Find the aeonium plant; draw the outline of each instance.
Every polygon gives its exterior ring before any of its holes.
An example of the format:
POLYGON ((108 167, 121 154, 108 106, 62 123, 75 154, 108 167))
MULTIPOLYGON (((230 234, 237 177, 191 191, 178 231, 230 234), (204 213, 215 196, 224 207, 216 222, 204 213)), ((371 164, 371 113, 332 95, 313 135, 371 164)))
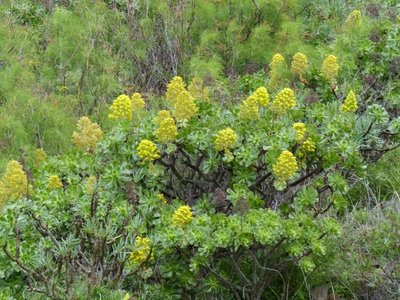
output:
MULTIPOLYGON (((76 150, 59 157, 49 157, 39 149, 41 159, 32 167, 22 162, 11 161, 0 182, 0 201, 5 204, 0 226, 4 258, 9 262, 8 276, 17 269, 25 275, 28 285, 27 291, 55 299, 75 298, 83 287, 91 298, 99 286, 126 291, 142 299, 159 299, 211 294, 230 299, 261 299, 267 297, 270 287, 281 281, 287 270, 294 267, 306 273, 315 271, 326 254, 326 239, 339 238, 341 230, 336 216, 346 208, 348 188, 364 174, 367 164, 378 159, 386 152, 398 147, 399 119, 387 113, 383 107, 364 107, 362 100, 351 90, 339 91, 336 81, 338 67, 334 56, 328 56, 320 72, 321 86, 309 85, 306 79, 308 62, 304 55, 296 54, 297 64, 292 69, 298 88, 288 85, 272 92, 261 86, 236 105, 221 106, 200 79, 194 79, 187 89, 182 77, 174 77, 166 91, 165 109, 158 112, 146 111, 146 103, 140 94, 119 96, 111 106, 109 117, 116 123, 110 132, 103 134, 100 126, 86 117, 81 119, 71 141, 77 145, 76 150), (323 86, 331 96, 328 101, 307 101, 309 93, 317 94, 323 86)), ((275 77, 274 88, 280 84, 275 77)))

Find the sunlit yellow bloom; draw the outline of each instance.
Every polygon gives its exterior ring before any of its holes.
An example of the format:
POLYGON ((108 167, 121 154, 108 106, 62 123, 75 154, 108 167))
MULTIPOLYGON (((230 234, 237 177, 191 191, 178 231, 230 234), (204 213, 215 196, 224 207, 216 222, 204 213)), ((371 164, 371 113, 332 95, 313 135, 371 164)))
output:
POLYGON ((0 208, 9 198, 16 198, 21 197, 27 195, 29 191, 28 182, 27 176, 19 162, 12 160, 7 165, 2 177, 0 181, 0 208))
POLYGON ((171 113, 169 111, 165 110, 160 110, 162 111, 159 111, 157 115, 154 119, 154 122, 158 125, 160 125, 161 121, 165 120, 163 119, 171 118, 171 113))
POLYGON ((103 137, 103 133, 100 127, 97 123, 91 122, 88 117, 82 117, 78 122, 77 126, 78 132, 73 131, 72 139, 73 143, 77 145, 80 148, 85 151, 91 151, 95 149, 97 142, 103 137))
POLYGON ((196 104, 192 95, 187 91, 183 91, 178 94, 178 95, 174 104, 174 107, 173 114, 176 119, 176 120, 180 121, 184 120, 188 120, 194 116, 198 113, 198 108, 196 104))
POLYGON ((296 102, 295 95, 292 89, 288 88, 283 88, 285 89, 281 90, 275 98, 272 104, 273 108, 274 111, 279 115, 286 113, 287 110, 296 106, 296 102))
POLYGON ((294 74, 298 74, 300 75, 304 73, 308 67, 308 60, 306 56, 302 53, 298 52, 299 53, 294 54, 292 59, 291 66, 291 70, 294 74))
POLYGON ((133 95, 132 93, 131 99, 132 107, 132 111, 142 110, 145 106, 145 103, 140 93, 134 93, 133 95))
POLYGON ((300 148, 306 152, 315 152, 316 146, 314 142, 313 142, 311 138, 307 138, 302 144, 300 148))
POLYGON ((160 158, 159 151, 154 143, 148 140, 142 140, 139 144, 137 148, 137 153, 139 157, 143 162, 148 161, 152 161, 156 159, 160 158))
POLYGON ((260 117, 259 113, 258 100, 254 95, 251 95, 245 100, 241 103, 240 107, 240 111, 239 113, 241 118, 246 119, 256 120, 260 117))
POLYGON ((215 141, 215 146, 218 152, 223 150, 227 151, 231 149, 236 146, 237 140, 237 136, 235 132, 230 128, 227 128, 220 131, 219 132, 215 141))
POLYGON ((163 143, 175 142, 177 135, 177 127, 173 118, 169 117, 166 118, 160 121, 159 126, 155 133, 158 142, 163 143))
POLYGON ((285 67, 285 61, 284 57, 280 54, 279 53, 274 55, 270 64, 270 71, 269 75, 270 79, 268 85, 272 90, 276 90, 278 87, 279 83, 281 80, 281 76, 280 72, 281 72, 283 67, 285 67))
POLYGON ((339 68, 339 66, 337 62, 337 57, 333 55, 328 55, 323 62, 323 64, 321 70, 321 75, 330 81, 333 82, 336 78, 338 74, 339 68))
POLYGON ((342 109, 347 112, 356 112, 358 108, 357 99, 355 93, 351 90, 348 94, 343 104, 342 105, 342 109))
POLYGON ((153 254, 151 250, 150 239, 146 237, 137 236, 135 241, 135 245, 134 249, 130 254, 130 261, 132 265, 137 265, 142 263, 152 258, 153 254))
POLYGON ((259 87, 253 94, 253 96, 257 99, 257 103, 262 106, 264 107, 268 105, 270 101, 269 93, 265 87, 259 87))
POLYGON ((295 157, 292 152, 286 150, 282 152, 273 166, 273 170, 274 174, 278 179, 282 181, 286 181, 292 177, 297 171, 298 169, 298 165, 295 157))
POLYGON ((299 143, 303 141, 306 131, 307 131, 306 126, 304 123, 294 123, 293 126, 293 128, 296 132, 296 139, 299 143))
POLYGON ((171 101, 174 104, 177 99, 178 95, 183 91, 185 91, 185 84, 181 76, 175 76, 170 82, 167 87, 166 95, 165 95, 167 100, 171 101))
POLYGON ((53 175, 49 177, 48 188, 52 190, 58 189, 63 187, 62 181, 60 179, 57 175, 53 175))
POLYGON ((186 205, 182 206, 181 206, 177 209, 175 211, 172 217, 172 224, 175 226, 183 228, 191 221, 193 217, 192 214, 190 207, 186 205))
POLYGON ((126 95, 119 95, 114 101, 110 108, 110 111, 109 118, 112 119, 116 120, 125 119, 131 120, 132 114, 132 102, 130 98, 126 95))

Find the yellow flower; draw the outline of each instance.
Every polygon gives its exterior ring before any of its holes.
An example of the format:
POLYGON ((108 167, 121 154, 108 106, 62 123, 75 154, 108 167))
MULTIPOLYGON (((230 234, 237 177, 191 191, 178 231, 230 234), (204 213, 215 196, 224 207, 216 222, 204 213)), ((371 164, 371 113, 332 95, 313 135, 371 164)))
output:
POLYGON ((270 64, 270 80, 268 84, 269 87, 274 90, 278 87, 279 82, 281 78, 281 73, 280 75, 281 68, 285 66, 285 61, 284 57, 280 54, 279 53, 274 55, 270 64))
POLYGON ((287 110, 296 106, 296 102, 295 95, 292 89, 288 88, 283 88, 285 89, 281 90, 275 98, 272 104, 273 106, 273 110, 279 115, 284 114, 287 110))
POLYGON ((208 102, 209 100, 209 91, 207 87, 204 87, 204 83, 202 79, 195 77, 191 80, 191 81, 188 87, 188 90, 189 92, 196 100, 208 102))
POLYGON ((165 110, 160 110, 162 111, 159 111, 157 116, 154 118, 154 122, 158 125, 160 125, 160 124, 164 119, 171 118, 171 115, 169 111, 165 110))
POLYGON ((130 261, 132 265, 136 265, 140 264, 153 257, 153 253, 151 251, 150 239, 146 237, 137 236, 136 238, 134 250, 130 253, 130 261))
POLYGON ((356 112, 358 108, 357 100, 356 97, 355 93, 351 90, 348 94, 343 104, 342 105, 342 110, 343 110, 347 112, 356 112))
POLYGON ((114 101, 110 109, 110 111, 109 118, 112 119, 116 120, 125 119, 131 120, 132 112, 132 102, 130 98, 126 95, 119 95, 114 101))
POLYGON ((26 195, 29 191, 27 176, 19 162, 12 160, 7 165, 4 173, 0 181, 0 206, 2 206, 8 199, 21 197, 26 195))
POLYGON ((51 177, 50 175, 48 186, 49 189, 53 190, 64 187, 63 186, 62 181, 60 179, 57 175, 52 175, 51 177))
POLYGON ((217 137, 215 141, 215 146, 217 151, 221 151, 223 150, 227 151, 235 146, 237 142, 237 136, 235 132, 230 128, 225 128, 227 129, 220 130, 217 137))
POLYGON ((175 211, 172 217, 172 224, 175 226, 183 228, 188 224, 190 223, 193 217, 192 214, 190 207, 186 205, 182 206, 181 206, 177 209, 175 211))
POLYGON ((89 194, 93 194, 95 192, 95 188, 97 181, 96 176, 90 176, 87 178, 86 185, 86 192, 89 194))
POLYGON ((160 194, 157 194, 157 198, 162 202, 165 204, 169 204, 168 203, 163 194, 162 193, 158 193, 160 194))
POLYGON ((97 142, 103 137, 103 133, 100 127, 97 123, 91 122, 88 117, 82 117, 78 122, 77 129, 78 127, 78 132, 73 131, 72 140, 74 144, 75 144, 84 151, 91 151, 95 149, 97 142))
POLYGON ((282 181, 286 181, 292 177, 297 171, 298 169, 298 165, 295 157, 292 152, 286 150, 282 152, 273 166, 273 171, 275 175, 278 179, 282 181))
POLYGON ((308 60, 306 56, 302 53, 298 52, 299 53, 294 54, 292 59, 291 66, 291 71, 295 74, 299 74, 299 75, 303 74, 306 70, 308 66, 308 60))
POLYGON ((339 69, 339 66, 337 62, 337 57, 333 55, 328 55, 323 62, 323 64, 321 70, 321 75, 325 78, 332 82, 336 80, 334 79, 337 77, 339 69))
POLYGON ((35 150, 35 160, 36 164, 38 164, 43 161, 47 158, 47 154, 46 153, 42 148, 39 148, 35 150))
POLYGON ((306 141, 305 140, 301 146, 301 150, 303 150, 305 152, 315 152, 316 146, 314 142, 313 142, 311 138, 307 138, 306 141))
POLYGON ((293 128, 296 132, 296 139, 299 143, 303 141, 306 131, 307 131, 306 126, 304 123, 294 123, 293 126, 293 128))
POLYGON ((240 106, 240 111, 239 113, 241 118, 246 119, 250 119, 255 120, 259 118, 260 117, 259 113, 258 100, 254 95, 250 95, 246 100, 244 100, 240 106))
POLYGON ((131 96, 132 110, 133 111, 141 110, 145 107, 145 103, 140 93, 135 93, 131 96))
POLYGON ((159 126, 155 133, 158 142, 163 143, 175 142, 177 135, 177 127, 173 118, 169 117, 166 118, 160 121, 159 126))
POLYGON ((349 15, 346 20, 345 23, 345 27, 347 27, 356 25, 360 25, 362 20, 361 19, 361 11, 357 10, 353 10, 349 15))
POLYGON ((173 114, 175 118, 179 121, 186 120, 188 120, 194 116, 198 113, 198 108, 194 101, 194 99, 192 95, 187 91, 183 91, 178 94, 178 95, 174 104, 174 109, 173 114))
POLYGON ((165 95, 167 100, 171 101, 174 104, 177 99, 177 98, 181 92, 185 91, 185 84, 181 76, 175 76, 170 82, 167 87, 166 95, 165 95))
POLYGON ((139 157, 143 162, 148 161, 152 161, 156 159, 160 158, 159 151, 154 143, 148 140, 142 140, 139 144, 137 148, 137 152, 139 157))
POLYGON ((259 87, 253 94, 253 95, 257 100, 258 104, 264 107, 268 105, 270 101, 269 93, 265 87, 259 87))
POLYGON ((272 68, 273 67, 274 67, 281 64, 285 62, 285 58, 280 54, 278 53, 274 55, 270 64, 272 68))

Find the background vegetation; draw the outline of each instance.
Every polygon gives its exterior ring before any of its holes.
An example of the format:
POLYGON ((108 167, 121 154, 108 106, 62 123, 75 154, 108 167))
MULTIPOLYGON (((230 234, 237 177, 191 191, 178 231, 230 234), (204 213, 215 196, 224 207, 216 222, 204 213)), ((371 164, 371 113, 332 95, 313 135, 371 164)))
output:
MULTIPOLYGON (((160 174, 176 163, 182 168, 186 157, 179 156, 178 162, 167 160, 169 165, 143 169, 134 156, 139 139, 151 137, 155 126, 152 120, 159 109, 172 109, 164 97, 168 82, 177 74, 189 83, 193 77, 201 78, 209 90, 211 104, 199 103, 202 119, 181 127, 178 146, 195 160, 197 145, 208 141, 207 163, 212 176, 213 164, 224 166, 231 164, 238 182, 244 186, 256 176, 244 167, 246 159, 256 159, 249 149, 240 153, 242 162, 225 160, 212 151, 215 132, 192 137, 189 133, 211 124, 232 126, 242 137, 249 128, 236 119, 240 103, 261 86, 268 87, 272 100, 283 87, 291 87, 299 98, 300 108, 269 132, 282 132, 282 141, 270 144, 275 147, 266 161, 271 165, 283 144, 293 145, 293 137, 283 129, 300 118, 310 122, 316 136, 329 124, 317 123, 324 117, 345 133, 344 140, 373 151, 361 155, 363 163, 340 166, 352 173, 346 179, 346 207, 334 207, 326 216, 338 221, 343 234, 327 236, 324 241, 324 257, 313 257, 317 270, 306 273, 296 260, 281 272, 282 279, 273 277, 261 299, 307 299, 318 293, 350 299, 397 299, 400 294, 399 245, 400 150, 385 151, 396 147, 396 127, 400 109, 400 7, 397 1, 291 0, 226 1, 222 0, 150 1, 39 0, 5 1, 0 4, 0 170, 4 170, 9 160, 19 160, 34 179, 35 201, 11 199, 1 218, 1 243, 16 251, 15 238, 19 230, 33 233, 24 237, 21 255, 31 269, 46 274, 74 249, 75 240, 65 235, 65 231, 79 220, 85 220, 86 235, 80 236, 85 254, 92 253, 98 233, 89 226, 111 224, 111 236, 122 234, 128 238, 104 254, 104 260, 114 259, 119 262, 131 251, 138 233, 151 236, 157 253, 155 262, 130 275, 128 280, 110 284, 109 275, 94 279, 78 272, 82 285, 68 284, 67 263, 58 266, 67 276, 52 277, 53 298, 74 297, 82 300, 88 292, 87 284, 97 283, 89 294, 91 298, 122 299, 127 293, 142 299, 173 299, 180 298, 231 299, 235 293, 215 276, 208 276, 206 258, 176 248, 180 244, 160 228, 180 204, 189 204, 198 216, 208 216, 223 209, 210 200, 215 194, 215 187, 211 187, 195 200, 181 192, 166 196, 170 206, 161 208, 147 192, 158 192, 160 174), (81 116, 87 116, 100 125, 106 136, 93 156, 77 149, 70 139, 81 116), (145 97, 146 109, 129 122, 118 125, 107 117, 113 100, 121 94, 129 95, 138 91, 145 97), (99 187, 110 191, 103 200, 111 197, 116 202, 108 224, 102 220, 108 205, 105 201, 93 220, 86 215, 90 197, 83 192, 88 175, 106 176, 99 187), (360 102, 355 120, 336 117, 333 103, 341 102, 352 88, 360 102), (319 73, 325 57, 330 54, 337 56, 340 71, 335 83, 327 82, 319 73), (278 87, 269 87, 272 56, 277 53, 284 55, 288 68, 281 69, 278 87), (302 78, 293 75, 289 67, 292 56, 298 52, 304 53, 309 59, 309 68, 302 78), (48 176, 58 174, 62 180, 78 187, 61 192, 47 190, 48 176), (38 228, 38 215, 51 226, 57 240, 66 244, 51 246, 38 228), (361 23, 353 26, 345 21, 353 10, 361 10, 361 23), (42 166, 35 163, 35 151, 40 147, 50 156, 42 166), (132 224, 122 233, 115 229, 121 221, 118 215, 132 218, 132 224), (108 156, 110 160, 104 173, 91 166, 108 156), (143 170, 132 175, 127 165, 143 170), (50 251, 54 257, 44 262, 45 251, 50 251), (350 134, 343 128, 347 124, 355 124, 350 134), (129 212, 131 206, 141 212, 133 217, 129 212), (123 204, 134 199, 132 195, 140 199, 139 203, 123 204), (137 190, 133 192, 128 183, 132 179, 137 190), (193 257, 199 260, 197 268, 193 266, 193 257), (127 141, 136 147, 122 147, 127 141), (42 256, 32 254, 39 248, 42 256), (57 211, 68 211, 60 217, 57 211), (194 285, 194 278, 200 282, 199 286, 194 285)), ((30 299, 46 297, 34 291, 51 289, 10 260, 4 251, 0 255, 0 299, 30 299)), ((257 209, 258 195, 230 184, 232 206, 226 215, 244 216, 246 209, 257 209), (251 202, 236 206, 237 193, 251 202)), ((227 279, 233 263, 215 250, 213 269, 227 279)), ((298 207, 284 206, 278 208, 269 203, 264 206, 272 209, 285 221, 300 213, 298 207)), ((236 250, 228 253, 234 258, 243 257, 240 266, 247 277, 251 275, 252 256, 236 250)), ((275 252, 273 269, 288 257, 284 248, 275 252)), ((272 180, 260 190, 279 195, 272 180)), ((253 249, 260 260, 265 249, 271 251, 274 247, 253 249)), ((246 289, 240 274, 230 280, 246 289)), ((322 147, 320 154, 326 158, 333 153, 322 147)), ((172 185, 179 191, 185 191, 184 186, 172 185)), ((202 224, 194 224, 192 230, 199 230, 202 224)), ((254 297, 244 292, 238 297, 254 297)), ((164 149, 168 155, 177 149, 164 149)))

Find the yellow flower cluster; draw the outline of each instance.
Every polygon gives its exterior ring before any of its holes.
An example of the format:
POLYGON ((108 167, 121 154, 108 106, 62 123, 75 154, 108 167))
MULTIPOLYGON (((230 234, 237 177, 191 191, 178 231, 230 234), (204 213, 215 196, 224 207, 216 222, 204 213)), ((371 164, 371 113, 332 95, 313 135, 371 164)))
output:
POLYGON ((131 120, 132 112, 132 102, 130 98, 126 95, 119 95, 114 101, 110 109, 110 111, 109 118, 112 119, 116 120, 125 119, 131 120))
POLYGON ((239 109, 240 109, 240 117, 244 119, 250 119, 255 120, 259 118, 260 117, 259 113, 258 100, 254 95, 252 95, 242 102, 239 109))
POLYGON ((296 106, 296 102, 295 95, 293 90, 289 88, 285 88, 279 92, 275 98, 272 104, 273 106, 273 110, 279 115, 280 115, 284 114, 287 110, 296 106))
POLYGON ((166 199, 162 193, 158 193, 160 194, 157 194, 157 198, 162 202, 165 204, 169 204, 168 203, 166 199))
POLYGON ((86 186, 86 192, 89 194, 93 194, 95 192, 95 188, 97 181, 96 176, 92 176, 94 175, 87 177, 86 186))
POLYGON ((303 150, 305 152, 315 152, 316 146, 314 142, 313 142, 311 138, 307 138, 303 143, 301 146, 301 150, 303 150))
POLYGON ((198 113, 198 108, 195 102, 193 96, 187 91, 185 90, 180 92, 176 98, 174 105, 174 109, 173 114, 175 118, 179 121, 186 120, 188 120, 194 116, 198 113))
POLYGON ((284 57, 280 54, 279 53, 274 55, 270 64, 270 80, 268 84, 269 87, 274 90, 276 89, 279 83, 281 77, 280 74, 280 69, 285 66, 285 61, 284 57))
POLYGON ((185 91, 185 84, 181 76, 175 76, 170 82, 167 87, 166 93, 165 95, 167 100, 171 101, 173 103, 177 100, 178 96, 181 92, 185 91))
POLYGON ((347 112, 356 112, 358 108, 358 106, 357 101, 355 93, 351 90, 348 94, 343 104, 342 105, 342 109, 347 112))
POLYGON ((323 62, 323 64, 321 70, 321 75, 325 78, 332 82, 336 80, 334 79, 337 77, 339 69, 339 66, 337 62, 337 57, 333 55, 328 55, 323 62))
POLYGON ((270 100, 269 94, 266 88, 264 87, 259 87, 253 94, 253 95, 256 99, 259 105, 263 106, 264 107, 268 105, 270 100))
POLYGON ((102 130, 98 124, 93 122, 87 117, 82 117, 78 122, 77 126, 78 132, 73 131, 72 139, 73 143, 77 145, 80 148, 85 151, 90 151, 94 150, 98 141, 102 138, 103 134, 102 130))
POLYGON ((46 153, 42 148, 39 148, 35 150, 35 156, 34 154, 35 159, 35 163, 38 164, 45 160, 47 158, 47 154, 46 153))
POLYGON ((296 132, 296 138, 297 142, 301 143, 303 141, 306 131, 307 131, 306 126, 304 123, 294 123, 293 126, 293 128, 296 132))
POLYGON ((225 128, 227 129, 220 130, 215 141, 215 146, 217 151, 221 151, 223 150, 228 151, 236 145, 237 141, 237 136, 235 132, 230 128, 225 128))
POLYGON ((130 261, 132 265, 136 265, 140 264, 153 257, 153 254, 151 254, 150 255, 151 251, 150 239, 146 237, 137 236, 136 239, 135 244, 135 248, 130 254, 130 261))
POLYGON ((163 143, 168 143, 173 142, 176 140, 177 134, 177 127, 173 118, 172 117, 168 117, 163 119, 159 122, 159 127, 156 131, 155 134, 158 142, 163 143))
POLYGON ((260 117, 259 112, 259 108, 258 104, 264 107, 268 105, 270 101, 270 97, 268 91, 265 87, 261 87, 256 89, 256 91, 240 104, 240 114, 241 118, 246 119, 251 119, 255 120, 259 118, 260 117))
POLYGON ((294 54, 292 59, 291 66, 291 71, 295 74, 296 74, 300 75, 304 73, 308 67, 308 60, 306 56, 302 53, 298 52, 299 53, 294 54))
POLYGON ((298 169, 298 165, 296 159, 296 158, 291 151, 286 150, 282 152, 273 166, 273 171, 276 177, 281 181, 286 181, 292 177, 297 171, 298 169))
POLYGON ((188 86, 188 90, 189 92, 196 100, 208 102, 209 100, 209 92, 208 87, 205 87, 204 84, 203 80, 197 77, 194 77, 188 86))
POLYGON ((350 13, 345 22, 345 27, 356 25, 360 25, 361 23, 361 11, 359 10, 355 10, 350 13))
POLYGON ((159 151, 154 143, 148 140, 142 140, 139 144, 137 148, 137 152, 139 157, 143 162, 148 161, 152 161, 156 159, 160 158, 159 151))
POLYGON ((52 190, 58 189, 63 187, 62 181, 60 179, 57 175, 53 175, 49 177, 48 188, 52 190))
POLYGON ((162 110, 158 112, 158 114, 154 119, 155 124, 160 125, 160 124, 164 119, 171 118, 171 115, 169 111, 165 110, 162 110))
POLYGON ((145 106, 145 103, 140 93, 133 93, 131 97, 132 111, 142 110, 145 106))
POLYGON ((17 161, 11 160, 7 165, 4 173, 0 181, 0 206, 2 206, 8 199, 13 198, 17 198, 23 196, 27 194, 29 190, 27 177, 21 165, 17 161))
POLYGON ((177 209, 175 211, 172 217, 172 224, 175 226, 183 228, 191 221, 193 217, 192 214, 190 207, 186 205, 182 206, 181 206, 177 209))

